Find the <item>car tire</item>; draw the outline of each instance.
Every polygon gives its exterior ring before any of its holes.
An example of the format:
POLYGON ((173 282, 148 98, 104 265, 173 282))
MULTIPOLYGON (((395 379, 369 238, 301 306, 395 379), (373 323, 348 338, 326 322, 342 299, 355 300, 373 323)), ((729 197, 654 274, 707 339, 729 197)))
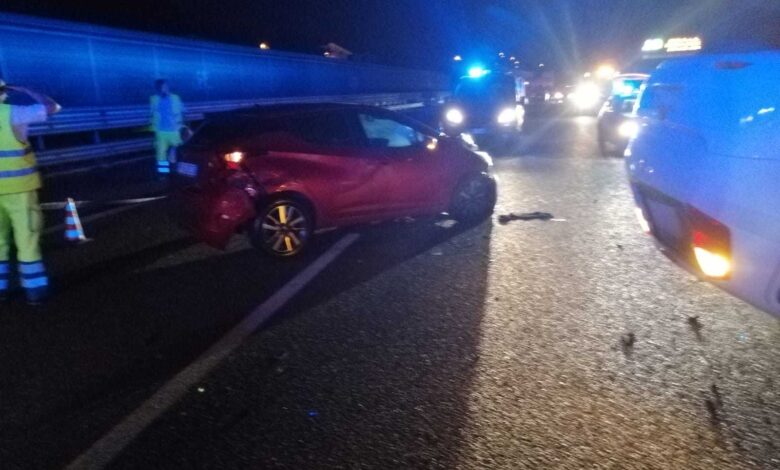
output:
POLYGON ((494 180, 485 174, 480 174, 467 177, 461 181, 456 188, 451 201, 449 213, 455 220, 468 225, 472 225, 481 222, 492 215, 494 210, 497 198, 497 193, 496 184, 494 180))
POLYGON ((313 216, 309 205, 301 200, 284 198, 273 200, 265 205, 258 211, 258 215, 252 222, 248 230, 250 243, 256 248, 269 255, 276 257, 292 257, 300 254, 307 248, 313 234, 313 216))

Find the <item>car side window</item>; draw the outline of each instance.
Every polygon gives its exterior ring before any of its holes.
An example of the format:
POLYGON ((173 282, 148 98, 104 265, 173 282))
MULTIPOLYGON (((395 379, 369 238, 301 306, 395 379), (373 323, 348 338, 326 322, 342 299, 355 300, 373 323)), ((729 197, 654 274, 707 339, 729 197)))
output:
POLYGON ((292 119, 293 127, 297 135, 305 141, 314 144, 329 147, 346 147, 355 145, 354 135, 344 113, 338 112, 321 112, 306 115, 298 116, 292 119))
POLYGON ((425 136, 414 128, 408 125, 386 116, 379 115, 368 113, 358 113, 359 122, 368 146, 374 148, 407 148, 421 145, 425 140, 425 136))

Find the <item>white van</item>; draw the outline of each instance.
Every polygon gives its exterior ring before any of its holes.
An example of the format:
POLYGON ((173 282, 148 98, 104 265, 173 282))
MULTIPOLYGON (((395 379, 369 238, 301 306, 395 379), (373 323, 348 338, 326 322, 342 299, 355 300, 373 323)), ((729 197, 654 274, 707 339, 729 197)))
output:
POLYGON ((705 54, 663 62, 653 74, 641 94, 637 112, 641 129, 626 150, 626 163, 641 225, 657 239, 662 249, 685 266, 737 296, 770 313, 780 316, 780 51, 767 51, 733 54, 705 54))

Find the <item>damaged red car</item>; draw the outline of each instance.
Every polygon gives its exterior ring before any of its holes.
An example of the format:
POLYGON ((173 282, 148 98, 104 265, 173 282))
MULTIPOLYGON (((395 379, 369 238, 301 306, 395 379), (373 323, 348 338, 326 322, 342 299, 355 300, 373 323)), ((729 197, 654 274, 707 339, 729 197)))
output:
POLYGON ((420 123, 392 111, 370 106, 334 104, 300 104, 248 108, 209 116, 191 139, 180 150, 175 177, 182 221, 198 238, 216 247, 224 247, 234 233, 246 233, 252 245, 274 256, 292 256, 301 253, 317 232, 337 228, 405 217, 416 217, 449 213, 452 218, 465 223, 475 223, 491 216, 496 200, 496 182, 492 176, 490 156, 477 153, 460 138, 444 136, 420 123))

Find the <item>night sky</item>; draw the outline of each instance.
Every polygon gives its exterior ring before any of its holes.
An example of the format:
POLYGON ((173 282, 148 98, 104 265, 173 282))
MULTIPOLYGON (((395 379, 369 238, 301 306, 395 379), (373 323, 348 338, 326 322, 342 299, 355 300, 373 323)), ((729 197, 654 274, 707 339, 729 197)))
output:
POLYGON ((780 46, 780 0, 270 0, 135 0, 121 3, 108 0, 3 0, 0 10, 66 19, 176 35, 250 45, 266 40, 276 49, 316 53, 321 44, 336 42, 367 60, 383 63, 438 69, 446 68, 455 52, 472 57, 501 50, 515 55, 528 65, 543 62, 559 68, 582 68, 603 60, 622 61, 630 58, 647 36, 701 34, 709 42, 727 39, 755 40, 780 46))

